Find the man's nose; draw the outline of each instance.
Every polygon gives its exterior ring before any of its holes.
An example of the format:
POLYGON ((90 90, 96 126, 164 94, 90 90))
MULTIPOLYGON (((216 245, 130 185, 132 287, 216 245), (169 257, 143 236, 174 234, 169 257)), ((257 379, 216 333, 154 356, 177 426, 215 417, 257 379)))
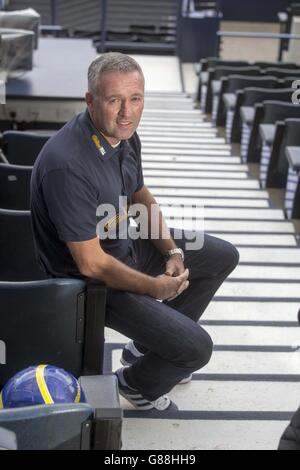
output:
POLYGON ((130 102, 125 100, 121 102, 121 106, 119 112, 119 114, 123 117, 127 117, 129 116, 131 111, 130 106, 130 102))

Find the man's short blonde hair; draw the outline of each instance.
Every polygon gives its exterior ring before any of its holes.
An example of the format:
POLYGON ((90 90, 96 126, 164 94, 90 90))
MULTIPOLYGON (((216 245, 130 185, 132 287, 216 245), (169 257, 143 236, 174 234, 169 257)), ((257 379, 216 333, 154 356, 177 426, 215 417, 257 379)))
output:
POLYGON ((99 80, 104 73, 111 72, 128 73, 136 71, 144 78, 143 72, 139 64, 131 57, 125 54, 120 53, 116 52, 109 52, 97 57, 90 65, 88 71, 88 91, 96 98, 98 91, 97 85, 99 80))

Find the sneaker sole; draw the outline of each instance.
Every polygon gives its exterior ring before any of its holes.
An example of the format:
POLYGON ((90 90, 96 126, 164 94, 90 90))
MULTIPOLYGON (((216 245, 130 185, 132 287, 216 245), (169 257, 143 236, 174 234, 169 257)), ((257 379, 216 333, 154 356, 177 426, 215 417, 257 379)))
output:
POLYGON ((178 385, 181 385, 189 383, 192 381, 192 375, 187 376, 189 377, 183 378, 179 383, 178 381, 178 385))

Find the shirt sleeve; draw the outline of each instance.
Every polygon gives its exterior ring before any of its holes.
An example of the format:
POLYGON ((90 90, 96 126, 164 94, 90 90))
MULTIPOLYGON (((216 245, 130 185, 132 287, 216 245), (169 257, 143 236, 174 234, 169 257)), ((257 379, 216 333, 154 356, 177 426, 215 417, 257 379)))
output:
POLYGON ((51 172, 46 175, 43 180, 42 185, 43 196, 48 210, 49 216, 57 231, 59 237, 63 242, 80 241, 90 240, 96 237, 96 227, 97 223, 96 214, 98 203, 97 191, 85 178, 67 169, 59 169, 51 172))

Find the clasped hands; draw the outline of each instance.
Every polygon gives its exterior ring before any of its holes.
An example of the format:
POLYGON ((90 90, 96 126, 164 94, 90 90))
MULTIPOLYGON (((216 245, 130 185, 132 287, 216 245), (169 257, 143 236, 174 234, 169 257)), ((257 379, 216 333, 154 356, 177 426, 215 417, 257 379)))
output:
POLYGON ((158 281, 159 280, 157 299, 170 301, 174 299, 187 289, 189 285, 188 276, 189 278, 189 270, 185 268, 182 259, 180 255, 174 255, 166 262, 166 270, 164 274, 157 276, 158 281))

